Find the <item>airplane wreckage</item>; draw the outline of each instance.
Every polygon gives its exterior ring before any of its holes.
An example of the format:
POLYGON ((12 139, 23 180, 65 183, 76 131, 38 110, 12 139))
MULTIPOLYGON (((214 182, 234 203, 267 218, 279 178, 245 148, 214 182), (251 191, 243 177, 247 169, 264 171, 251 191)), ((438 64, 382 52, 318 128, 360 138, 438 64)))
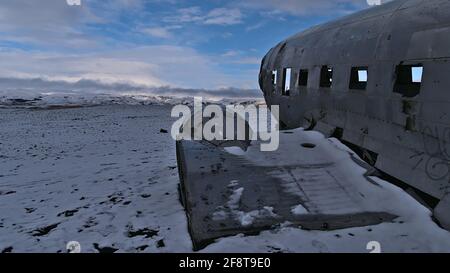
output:
MULTIPOLYGON (((301 127, 320 132, 327 137, 334 137, 353 149, 360 157, 353 159, 368 170, 364 176, 368 181, 371 171, 385 174, 435 201, 433 208, 434 216, 442 227, 450 230, 450 111, 450 0, 397 0, 350 15, 332 22, 317 26, 286 39, 270 50, 262 61, 259 80, 267 105, 279 105, 280 112, 279 121, 281 129, 279 150, 272 152, 259 152, 250 141, 207 141, 177 140, 177 155, 180 177, 180 196, 187 212, 190 232, 196 249, 202 248, 217 238, 243 233, 253 234, 287 222, 309 230, 332 230, 373 225, 394 220, 397 216, 387 209, 379 210, 383 201, 367 202, 367 196, 358 191, 359 183, 350 183, 351 177, 329 160, 333 155, 314 151, 315 144, 292 128, 301 127), (230 154, 225 148, 237 145, 247 151, 242 155, 230 154), (299 204, 304 213, 293 213, 299 204)), ((337 154, 334 162, 340 162, 337 154)))

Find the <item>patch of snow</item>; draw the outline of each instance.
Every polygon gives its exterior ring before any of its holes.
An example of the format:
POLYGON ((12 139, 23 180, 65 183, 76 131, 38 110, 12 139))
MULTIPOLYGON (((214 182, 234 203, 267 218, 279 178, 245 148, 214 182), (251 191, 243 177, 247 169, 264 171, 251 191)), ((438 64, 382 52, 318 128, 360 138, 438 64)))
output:
POLYGON ((273 211, 273 207, 264 207, 264 208, 260 210, 256 210, 249 212, 236 211, 235 214, 242 226, 246 227, 252 225, 255 219, 259 218, 270 217, 277 217, 277 216, 273 211))
POLYGON ((227 153, 239 156, 245 155, 246 152, 239 147, 235 146, 231 147, 225 147, 224 149, 227 153))
POLYGON ((232 180, 228 186, 228 188, 233 188, 238 186, 239 185, 238 182, 240 181, 236 180, 232 180))
POLYGON ((53 110, 32 111, 25 109, 0 109, 0 210, 0 252, 12 246, 12 252, 66 252, 66 244, 71 241, 79 241, 83 252, 97 252, 115 249, 119 252, 183 252, 193 250, 187 227, 187 219, 183 208, 178 200, 177 186, 179 182, 176 162, 174 141, 160 132, 160 128, 171 128, 170 106, 138 106, 114 105, 109 106, 53 110))
POLYGON ((258 213, 258 211, 254 211, 252 212, 246 213, 242 212, 238 212, 238 216, 237 216, 242 226, 246 227, 247 226, 251 226, 249 225, 253 224, 254 218, 258 213))
POLYGON ((239 205, 241 201, 242 195, 245 189, 242 187, 236 189, 232 189, 238 186, 238 180, 232 180, 228 187, 232 190, 228 200, 225 206, 221 206, 217 208, 215 212, 213 213, 212 218, 215 221, 219 221, 227 219, 234 219, 238 221, 242 226, 246 227, 252 225, 255 219, 259 218, 268 217, 278 217, 273 211, 273 207, 269 207, 267 206, 260 210, 256 210, 248 212, 246 212, 239 210, 239 205))
POLYGON ((244 191, 244 188, 240 187, 242 188, 235 189, 229 198, 229 201, 227 202, 227 206, 231 209, 233 210, 238 208, 241 200, 242 195, 244 191))
POLYGON ((215 221, 220 221, 228 219, 229 216, 227 212, 224 211, 222 207, 220 208, 219 209, 219 210, 214 212, 213 215, 212 219, 215 221))
POLYGON ((300 204, 292 208, 291 212, 295 215, 303 215, 308 214, 308 211, 306 209, 303 205, 300 204))

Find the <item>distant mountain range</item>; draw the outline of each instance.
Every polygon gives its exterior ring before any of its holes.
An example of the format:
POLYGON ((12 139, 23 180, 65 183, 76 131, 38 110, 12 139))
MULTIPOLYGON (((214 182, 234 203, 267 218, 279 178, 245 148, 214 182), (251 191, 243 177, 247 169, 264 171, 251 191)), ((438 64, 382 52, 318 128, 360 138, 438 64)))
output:
MULTIPOLYGON (((28 95, 23 97, 18 97, 17 95, 11 96, 6 95, 0 96, 0 106, 5 107, 38 108, 46 108, 65 107, 63 108, 88 106, 111 105, 117 104, 120 105, 176 105, 180 104, 187 105, 193 105, 193 97, 160 96, 156 95, 120 95, 98 94, 64 94, 59 93, 55 94, 43 94, 35 96, 28 95)), ((259 103, 264 100, 260 98, 203 98, 203 102, 207 104, 214 103, 227 105, 228 104, 246 104, 259 103)))

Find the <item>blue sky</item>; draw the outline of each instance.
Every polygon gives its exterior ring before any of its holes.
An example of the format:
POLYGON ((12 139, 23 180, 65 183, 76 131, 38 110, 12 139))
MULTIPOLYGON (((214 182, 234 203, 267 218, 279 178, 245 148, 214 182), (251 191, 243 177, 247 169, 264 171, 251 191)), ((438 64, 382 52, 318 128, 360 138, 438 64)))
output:
POLYGON ((145 86, 170 86, 180 88, 194 88, 217 89, 231 87, 246 89, 256 89, 260 60, 269 49, 283 39, 309 27, 368 7, 366 0, 220 0, 81 0, 81 5, 69 6, 65 0, 0 0, 0 78, 39 79, 46 81, 61 81, 72 82, 86 80, 112 84, 116 83, 145 86))

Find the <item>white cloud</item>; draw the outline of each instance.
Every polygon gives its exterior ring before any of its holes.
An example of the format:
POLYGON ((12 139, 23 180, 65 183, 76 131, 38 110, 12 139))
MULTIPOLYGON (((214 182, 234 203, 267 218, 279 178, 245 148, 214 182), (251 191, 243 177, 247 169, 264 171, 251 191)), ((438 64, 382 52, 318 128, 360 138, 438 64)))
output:
POLYGON ((178 9, 176 15, 166 17, 164 20, 165 22, 176 23, 195 23, 207 25, 234 25, 242 23, 242 14, 240 10, 236 8, 216 8, 204 13, 200 7, 194 6, 188 8, 178 9))
POLYGON ((315 1, 307 0, 248 0, 246 1, 241 1, 236 5, 246 8, 269 10, 272 12, 276 12, 295 15, 331 14, 329 13, 338 14, 348 13, 356 8, 368 7, 367 0, 313 0, 315 1))
MULTIPOLYGON (((88 35, 85 30, 86 23, 95 23, 106 24, 110 22, 121 22, 116 20, 122 12, 129 12, 128 15, 143 11, 144 0, 83 0, 81 6, 70 6, 63 0, 42 0, 38 1, 20 0, 9 1, 0 0, 0 30, 3 41, 13 41, 31 45, 38 45, 41 50, 31 51, 0 48, 0 77, 40 78, 50 80, 62 80, 72 82, 83 80, 90 80, 108 83, 124 82, 149 86, 159 86, 164 85, 207 88, 215 88, 221 86, 256 86, 256 78, 232 77, 222 72, 219 64, 209 56, 200 54, 192 48, 179 46, 165 46, 161 45, 138 47, 125 41, 110 47, 106 42, 106 38, 96 34, 88 35), (71 50, 74 48, 79 49, 87 46, 90 54, 82 54, 87 51, 71 50), (122 50, 116 48, 127 48, 122 50)), ((229 14, 222 9, 213 10, 204 14, 198 7, 179 10, 179 21, 215 24, 233 24, 239 22, 240 12, 232 9, 229 14), (222 18, 228 14, 231 18, 222 18)), ((146 28, 141 25, 135 29, 139 33, 145 33, 154 37, 166 39, 176 36, 171 33, 181 26, 177 25, 165 26, 150 26, 146 28)), ((174 3, 174 0, 149 0, 169 3, 174 3)))
MULTIPOLYGON (((44 79, 76 81, 81 80, 92 80, 110 83, 121 82, 151 86, 167 85, 188 87, 213 88, 220 86, 232 86, 253 88, 257 86, 257 67, 261 58, 243 48, 211 56, 197 52, 192 47, 211 38, 210 28, 203 33, 204 26, 228 26, 244 23, 246 14, 274 16, 281 18, 287 14, 300 15, 345 13, 353 7, 367 7, 367 0, 265 0, 229 1, 225 7, 209 8, 195 6, 176 10, 174 5, 168 9, 171 13, 149 10, 146 4, 157 2, 166 6, 177 3, 177 0, 82 0, 82 6, 68 6, 65 0, 0 0, 0 24, 1 42, 12 41, 21 43, 30 48, 39 48, 39 51, 0 50, 0 76, 5 77, 40 78, 44 79), (136 47, 142 40, 143 34, 181 46, 170 46, 160 45, 136 47), (251 64, 255 69, 236 72, 236 68, 251 64), (176 30, 181 27, 185 28, 183 32, 176 30), (118 32, 129 27, 130 31, 118 32), (147 17, 154 12, 156 17, 147 17), (192 24, 190 29, 186 24, 192 24), (106 33, 100 33, 104 28, 106 33), (82 54, 88 51, 92 54, 82 54)), ((248 31, 258 29, 271 20, 265 18, 260 19, 242 27, 248 31)), ((231 38, 233 33, 224 31, 213 37, 231 38)))
POLYGON ((393 1, 391 0, 366 0, 368 4, 369 5, 371 6, 380 5, 390 1, 393 1))
MULTIPOLYGON (((116 5, 122 7, 130 7, 134 8, 138 7, 142 7, 144 3, 143 0, 111 0, 113 1, 109 1, 111 5, 116 5)), ((106 2, 108 2, 107 0, 106 2)))
POLYGON ((35 52, 29 52, 18 50, 0 50, 0 76, 10 78, 40 78, 50 80, 61 80, 73 82, 81 80, 91 80, 111 84, 124 82, 137 85, 154 86, 170 85, 176 87, 189 87, 214 89, 224 86, 230 86, 250 88, 256 88, 256 82, 257 72, 251 71, 244 71, 238 76, 228 75, 222 72, 216 59, 200 54, 191 48, 175 46, 148 46, 137 48, 87 54, 55 54, 35 52))
POLYGON ((262 58, 254 57, 245 57, 238 59, 232 62, 236 64, 254 65, 260 65, 261 63, 262 58))
POLYGON ((3 40, 7 39, 11 41, 32 43, 37 44, 57 44, 60 46, 70 45, 70 41, 75 40, 77 45, 89 44, 89 37, 77 29, 78 26, 86 22, 95 22, 97 19, 89 10, 86 6, 69 6, 65 1, 57 0, 46 0, 34 1, 20 0, 8 1, 2 0, 0 7, 0 32, 3 32, 2 37, 3 40))
POLYGON ((154 76, 157 69, 157 65, 132 59, 122 58, 118 56, 110 56, 102 54, 92 55, 71 55, 61 54, 35 53, 20 51, 1 51, 0 57, 7 62, 0 63, 0 74, 4 77, 17 78, 41 78, 49 80, 60 80, 74 82, 85 79, 88 80, 95 80, 106 83, 127 82, 137 84, 142 84, 151 86, 167 84, 154 76))
POLYGON ((146 28, 141 31, 153 37, 167 39, 172 38, 173 35, 172 34, 167 28, 161 27, 154 27, 150 28, 146 28))
POLYGON ((67 4, 71 6, 80 6, 82 3, 82 1, 80 0, 66 0, 67 4))
POLYGON ((223 57, 233 57, 237 56, 241 54, 241 52, 236 50, 230 50, 226 52, 221 55, 223 57))
POLYGON ((205 18, 204 23, 204 24, 209 25, 233 25, 242 23, 242 15, 240 10, 238 9, 217 8, 210 11, 205 18))
POLYGON ((174 23, 186 23, 199 22, 203 20, 202 12, 200 8, 201 7, 194 6, 192 7, 179 9, 176 11, 176 15, 168 16, 164 18, 165 23, 166 22, 174 23))
POLYGON ((248 52, 237 50, 231 50, 227 51, 220 56, 222 57, 224 63, 236 64, 245 65, 260 65, 261 63, 262 57, 251 56, 250 57, 248 53, 250 52, 254 53, 254 49, 250 49, 248 52))
MULTIPOLYGON (((120 24, 119 16, 124 12, 129 16, 142 16, 141 12, 146 12, 143 8, 144 0, 83 0, 81 6, 70 6, 63 0, 44 0, 36 1, 20 0, 10 1, 0 0, 0 26, 1 40, 19 42, 40 49, 31 51, 14 49, 10 47, 0 48, 0 78, 21 78, 25 79, 38 78, 46 80, 76 82, 82 80, 90 80, 111 84, 127 82, 134 85, 157 86, 164 85, 214 89, 219 87, 228 86, 255 88, 257 84, 257 73, 244 71, 238 75, 226 74, 221 67, 220 58, 201 54, 190 47, 158 45, 139 47, 131 41, 120 41, 113 46, 106 41, 115 41, 113 37, 85 31, 88 23, 107 24, 111 22, 120 24)), ((242 15, 238 9, 215 9, 204 12, 198 6, 179 10, 176 22, 192 22, 198 24, 210 24, 227 25, 239 23, 242 15)), ((155 25, 151 24, 147 26, 139 18, 138 25, 126 35, 144 33, 153 37, 164 39, 179 38, 175 34, 175 30, 180 28, 182 24, 155 25)), ((175 0, 147 0, 157 2, 174 3, 175 0)))
POLYGON ((256 30, 263 27, 265 24, 266 26, 266 22, 262 21, 257 23, 256 24, 250 25, 246 27, 246 31, 251 31, 256 30))
POLYGON ((225 32, 221 34, 221 37, 225 39, 227 39, 233 37, 233 33, 229 32, 225 32))

